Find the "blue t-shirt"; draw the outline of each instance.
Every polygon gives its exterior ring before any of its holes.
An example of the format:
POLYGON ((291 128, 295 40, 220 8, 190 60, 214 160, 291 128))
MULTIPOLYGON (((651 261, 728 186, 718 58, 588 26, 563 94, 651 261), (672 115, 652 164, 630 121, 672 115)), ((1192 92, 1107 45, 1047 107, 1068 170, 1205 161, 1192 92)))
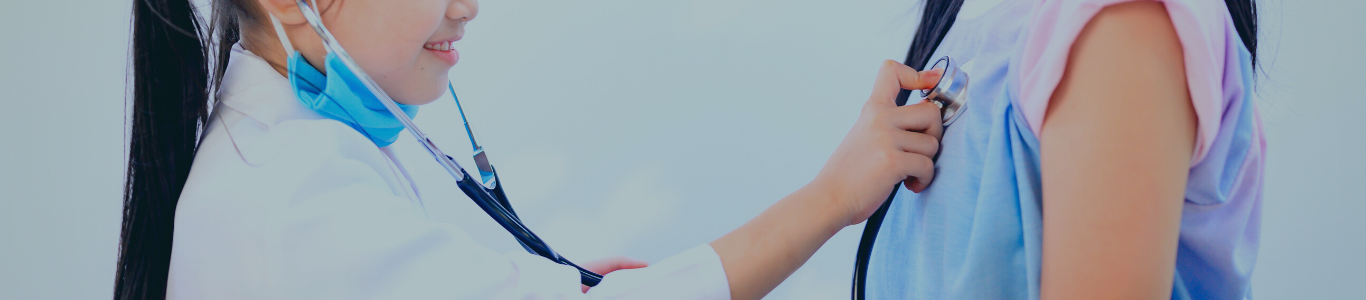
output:
MULTIPOLYGON (((881 227, 870 260, 867 293, 869 299, 1038 299, 1042 240, 1042 195, 1037 130, 1029 120, 1041 121, 1043 109, 1021 108, 1046 104, 1022 102, 1022 85, 1039 84, 1039 80, 1022 80, 1021 74, 1041 74, 1036 68, 1064 68, 1059 65, 1038 64, 1040 53, 1065 57, 1066 53, 1032 52, 1027 49, 1051 49, 1036 44, 1070 44, 1075 32, 1062 41, 1029 39, 1059 39, 1038 32, 1083 26, 1102 6, 1124 0, 1037 0, 1033 1, 1003 1, 979 16, 959 17, 931 59, 948 55, 961 62, 961 69, 970 76, 966 109, 956 122, 945 130, 934 182, 920 194, 900 189, 881 227), (1057 17, 1041 21, 1037 16, 1057 17)), ((1222 1, 1166 0, 1186 50, 1188 75, 1201 128, 1214 129, 1200 134, 1198 159, 1193 160, 1183 212, 1172 299, 1242 299, 1250 297, 1249 279, 1256 252, 1260 222, 1261 178, 1264 146, 1258 117, 1247 92, 1252 77, 1250 55, 1238 39, 1222 1), (1185 32, 1204 30, 1221 41, 1193 40, 1185 32), (1177 14, 1193 10, 1215 14, 1177 14), (1196 52, 1198 46, 1206 46, 1212 51, 1196 52), (1223 15, 1224 19, 1192 19, 1223 15), (1204 59, 1208 65, 1190 65, 1204 59)))

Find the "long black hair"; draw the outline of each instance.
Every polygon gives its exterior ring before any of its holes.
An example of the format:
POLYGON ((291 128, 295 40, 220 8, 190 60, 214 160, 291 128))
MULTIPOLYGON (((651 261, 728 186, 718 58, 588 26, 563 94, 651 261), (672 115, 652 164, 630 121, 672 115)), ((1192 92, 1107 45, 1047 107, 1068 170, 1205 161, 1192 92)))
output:
MULTIPOLYGON (((903 63, 917 70, 923 70, 930 58, 952 26, 964 0, 926 0, 921 19, 903 63)), ((873 245, 882 222, 896 194, 895 188, 882 205, 867 221, 856 255, 855 267, 851 292, 852 299, 864 300, 868 266, 873 245)), ((1257 62, 1257 14, 1255 0, 1224 0, 1240 38, 1251 54, 1254 68, 1257 62)), ((902 90, 896 99, 897 105, 905 105, 911 94, 910 90, 902 90)))
POLYGON ((133 300, 165 298, 171 253, 175 208, 190 170, 201 132, 206 126, 211 105, 211 94, 225 72, 229 48, 240 39, 238 24, 239 16, 246 16, 238 0, 214 0, 214 15, 211 27, 204 29, 193 5, 187 0, 135 0, 133 5, 132 64, 133 70, 131 120, 119 257, 116 270, 114 298, 133 300), (212 78, 210 71, 209 38, 217 36, 219 40, 212 78))

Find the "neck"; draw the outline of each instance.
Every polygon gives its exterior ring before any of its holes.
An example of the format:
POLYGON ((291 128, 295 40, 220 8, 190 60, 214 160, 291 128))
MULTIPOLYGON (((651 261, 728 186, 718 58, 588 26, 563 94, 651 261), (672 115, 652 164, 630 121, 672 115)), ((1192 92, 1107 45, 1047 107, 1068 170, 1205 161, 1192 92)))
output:
POLYGON ((276 70, 280 74, 287 77, 288 67, 287 61, 288 55, 272 27, 267 27, 256 24, 250 25, 246 24, 242 24, 242 37, 241 41, 243 48, 262 58, 276 70))

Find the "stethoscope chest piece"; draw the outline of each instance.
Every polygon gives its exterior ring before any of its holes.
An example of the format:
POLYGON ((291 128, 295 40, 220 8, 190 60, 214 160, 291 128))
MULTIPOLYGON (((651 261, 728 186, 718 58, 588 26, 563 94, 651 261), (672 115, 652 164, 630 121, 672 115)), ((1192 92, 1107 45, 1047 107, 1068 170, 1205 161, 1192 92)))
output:
POLYGON ((934 87, 921 91, 922 97, 940 107, 944 126, 948 126, 959 118, 966 108, 967 100, 966 89, 970 80, 967 73, 962 71, 958 63, 949 57, 945 56, 936 61, 929 70, 944 69, 943 75, 934 87))

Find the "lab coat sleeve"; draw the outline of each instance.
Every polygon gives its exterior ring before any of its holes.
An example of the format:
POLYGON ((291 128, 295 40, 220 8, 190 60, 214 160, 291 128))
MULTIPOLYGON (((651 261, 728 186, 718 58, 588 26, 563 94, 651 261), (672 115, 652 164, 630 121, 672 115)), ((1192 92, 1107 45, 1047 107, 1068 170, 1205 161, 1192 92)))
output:
POLYGON ((372 169, 359 162, 332 162, 318 172, 318 180, 305 180, 301 191, 319 191, 296 194, 282 221, 283 274, 286 298, 297 299, 729 299, 729 288, 719 257, 709 246, 703 245, 643 269, 618 271, 608 275, 600 285, 587 294, 581 293, 578 274, 574 268, 556 264, 540 257, 524 253, 499 254, 478 244, 457 226, 428 221, 406 198, 396 197, 372 169))
POLYGON ((645 268, 618 271, 607 274, 599 285, 589 290, 588 295, 595 299, 711 299, 730 300, 729 284, 719 256, 710 245, 704 244, 645 268))

